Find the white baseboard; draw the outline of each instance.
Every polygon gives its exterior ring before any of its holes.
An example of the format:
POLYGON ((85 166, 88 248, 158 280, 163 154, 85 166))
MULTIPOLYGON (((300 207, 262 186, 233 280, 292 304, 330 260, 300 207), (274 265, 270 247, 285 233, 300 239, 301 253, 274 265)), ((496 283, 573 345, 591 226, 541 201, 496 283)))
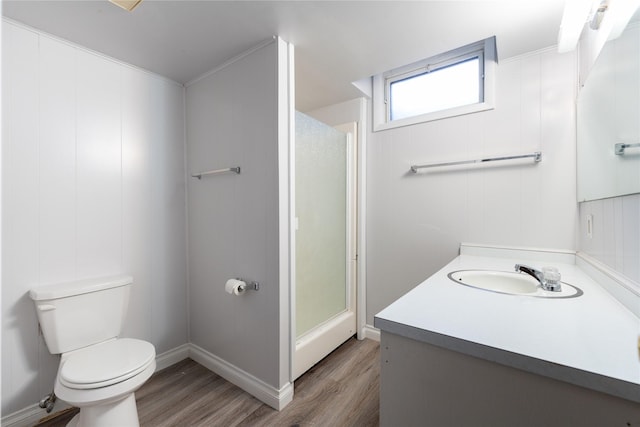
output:
MULTIPOLYGON (((283 409, 293 398, 293 383, 288 383, 279 390, 273 387, 222 359, 193 344, 184 344, 175 348, 156 356, 156 371, 166 368, 185 359, 190 358, 251 394, 266 404, 277 410, 283 409)), ((45 418, 56 416, 60 412, 69 409, 71 406, 62 401, 58 400, 54 413, 48 415, 45 410, 39 407, 38 403, 12 413, 1 418, 0 423, 1 427, 28 427, 36 425, 45 418)))
POLYGON ((375 341, 380 342, 380 330, 368 324, 364 326, 363 330, 363 334, 364 338, 366 338, 371 339, 375 341))
POLYGON ((287 383, 282 389, 278 390, 232 364, 214 355, 194 344, 188 343, 163 353, 156 357, 157 371, 166 368, 187 358, 190 358, 229 381, 278 411, 282 409, 293 400, 293 384, 287 383))
MULTIPOLYGON (((26 408, 17 411, 1 418, 0 425, 3 427, 30 427, 36 425, 45 418, 56 416, 61 412, 72 407, 61 400, 57 400, 54 413, 48 414, 45 409, 40 408, 37 403, 26 408)), ((156 371, 166 368, 176 363, 189 357, 189 345, 185 344, 156 356, 156 371)))
POLYGON ((166 368, 185 359, 189 358, 189 344, 184 344, 180 346, 165 352, 161 354, 156 356, 156 372, 166 368))
POLYGON ((277 410, 283 409, 293 398, 293 383, 288 383, 280 389, 276 389, 250 374, 194 344, 189 344, 189 357, 242 389, 255 397, 261 401, 277 410))
POLYGON ((0 425, 3 427, 30 427, 35 425, 42 421, 46 418, 50 418, 56 416, 61 412, 69 409, 71 406, 62 401, 58 400, 56 404, 56 410, 54 413, 48 414, 45 409, 40 408, 37 403, 28 407, 15 412, 1 418, 0 425))

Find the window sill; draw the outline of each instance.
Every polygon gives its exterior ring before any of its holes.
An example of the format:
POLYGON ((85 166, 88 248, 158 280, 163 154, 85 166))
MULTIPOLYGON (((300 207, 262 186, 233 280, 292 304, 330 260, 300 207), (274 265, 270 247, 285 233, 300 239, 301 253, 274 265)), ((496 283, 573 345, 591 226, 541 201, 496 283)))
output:
POLYGON ((402 127, 412 125, 450 118, 494 109, 494 103, 484 102, 475 104, 463 106, 421 115, 382 123, 375 122, 373 126, 373 131, 375 132, 402 127))

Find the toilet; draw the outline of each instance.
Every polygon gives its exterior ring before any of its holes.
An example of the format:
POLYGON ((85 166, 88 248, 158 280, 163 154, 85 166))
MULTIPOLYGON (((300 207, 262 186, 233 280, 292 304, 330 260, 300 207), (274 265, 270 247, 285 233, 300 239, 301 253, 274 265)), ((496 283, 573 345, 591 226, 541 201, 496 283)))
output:
POLYGON ((69 404, 80 408, 80 412, 69 422, 68 426, 90 427, 139 426, 137 410, 134 393, 155 371, 155 348, 151 343, 136 339, 118 337, 126 315, 130 290, 133 281, 131 276, 114 276, 102 278, 82 280, 39 287, 31 290, 29 295, 35 304, 37 314, 45 341, 50 353, 62 355, 54 387, 55 396, 69 404))

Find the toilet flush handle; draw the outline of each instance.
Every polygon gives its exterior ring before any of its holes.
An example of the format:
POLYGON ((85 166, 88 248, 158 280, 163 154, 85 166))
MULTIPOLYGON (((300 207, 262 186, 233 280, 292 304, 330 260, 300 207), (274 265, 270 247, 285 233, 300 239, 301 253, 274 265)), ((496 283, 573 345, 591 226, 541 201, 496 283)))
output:
POLYGON ((54 305, 48 304, 41 304, 43 305, 38 305, 38 310, 41 311, 48 311, 55 310, 56 307, 54 305))

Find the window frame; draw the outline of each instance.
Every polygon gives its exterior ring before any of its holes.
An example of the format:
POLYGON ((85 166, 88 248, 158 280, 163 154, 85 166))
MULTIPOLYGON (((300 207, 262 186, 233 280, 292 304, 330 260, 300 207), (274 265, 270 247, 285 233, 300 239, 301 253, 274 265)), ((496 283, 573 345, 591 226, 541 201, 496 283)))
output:
POLYGON ((373 131, 377 131, 426 122, 493 109, 494 105, 494 79, 496 59, 495 37, 491 37, 484 40, 461 47, 426 59, 381 73, 373 77, 373 131), (479 56, 480 67, 479 74, 480 83, 479 88, 480 102, 431 112, 419 115, 394 120, 390 119, 391 109, 389 97, 391 83, 422 74, 427 70, 435 71, 470 59, 479 56))

